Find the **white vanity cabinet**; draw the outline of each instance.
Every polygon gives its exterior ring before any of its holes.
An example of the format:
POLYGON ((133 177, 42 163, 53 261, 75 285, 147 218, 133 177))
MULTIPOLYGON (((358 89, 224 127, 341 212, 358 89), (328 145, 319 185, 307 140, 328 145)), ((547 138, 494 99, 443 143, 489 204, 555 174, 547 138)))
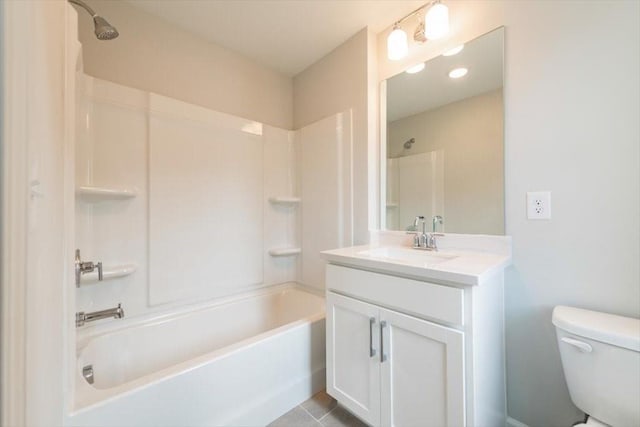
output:
POLYGON ((447 285, 339 265, 328 264, 327 272, 327 391, 354 414, 373 426, 413 427, 504 426, 505 420, 503 314, 503 288, 502 271, 480 286, 463 286, 447 285))

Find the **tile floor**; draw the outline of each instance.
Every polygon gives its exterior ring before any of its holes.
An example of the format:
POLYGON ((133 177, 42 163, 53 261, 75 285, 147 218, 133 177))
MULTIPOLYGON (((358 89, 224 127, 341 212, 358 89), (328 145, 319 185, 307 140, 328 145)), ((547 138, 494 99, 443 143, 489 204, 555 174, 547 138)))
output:
POLYGON ((366 427, 367 425, 351 414, 346 410, 337 404, 336 400, 322 391, 313 396, 305 402, 291 410, 273 422, 267 427, 366 427))

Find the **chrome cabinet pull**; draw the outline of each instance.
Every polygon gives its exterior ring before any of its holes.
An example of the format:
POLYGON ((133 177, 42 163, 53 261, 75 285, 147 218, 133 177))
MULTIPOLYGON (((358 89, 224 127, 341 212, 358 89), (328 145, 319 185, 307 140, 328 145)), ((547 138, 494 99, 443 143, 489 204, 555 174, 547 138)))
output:
POLYGON ((380 358, 381 363, 387 361, 387 356, 384 351, 384 329, 387 325, 386 321, 382 320, 380 323, 380 345, 381 349, 380 358))
POLYGON ((375 323, 375 319, 376 318, 372 317, 369 320, 370 331, 369 344, 369 349, 370 357, 374 357, 376 354, 376 350, 373 346, 373 327, 375 323))

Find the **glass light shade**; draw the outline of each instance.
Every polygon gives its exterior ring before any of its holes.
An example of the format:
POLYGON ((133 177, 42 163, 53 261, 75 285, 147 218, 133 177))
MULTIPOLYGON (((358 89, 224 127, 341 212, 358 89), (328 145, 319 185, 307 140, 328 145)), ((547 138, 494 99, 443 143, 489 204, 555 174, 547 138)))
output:
POLYGON ((395 28, 389 35, 387 39, 387 52, 389 60, 398 60, 404 58, 408 53, 408 41, 406 32, 399 28, 395 28))
POLYGON ((425 35, 428 40, 435 40, 443 37, 447 35, 449 31, 449 19, 448 8, 441 3, 437 3, 430 7, 425 16, 425 35))
POLYGON ((413 66, 412 66, 405 70, 405 72, 409 74, 413 74, 417 73, 421 71, 425 68, 425 63, 419 63, 413 66))

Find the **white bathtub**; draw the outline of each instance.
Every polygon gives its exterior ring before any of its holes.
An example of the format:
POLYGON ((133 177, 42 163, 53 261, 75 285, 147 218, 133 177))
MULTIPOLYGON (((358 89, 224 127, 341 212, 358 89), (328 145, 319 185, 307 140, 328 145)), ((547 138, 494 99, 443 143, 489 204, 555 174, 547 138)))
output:
POLYGON ((235 297, 218 304, 185 313, 156 317, 133 326, 98 335, 79 343, 74 409, 68 420, 70 426, 184 426, 265 425, 324 387, 325 363, 325 348, 324 299, 292 285, 283 285, 269 290, 235 297), (91 386, 81 374, 85 365, 93 365, 95 381, 91 386))

